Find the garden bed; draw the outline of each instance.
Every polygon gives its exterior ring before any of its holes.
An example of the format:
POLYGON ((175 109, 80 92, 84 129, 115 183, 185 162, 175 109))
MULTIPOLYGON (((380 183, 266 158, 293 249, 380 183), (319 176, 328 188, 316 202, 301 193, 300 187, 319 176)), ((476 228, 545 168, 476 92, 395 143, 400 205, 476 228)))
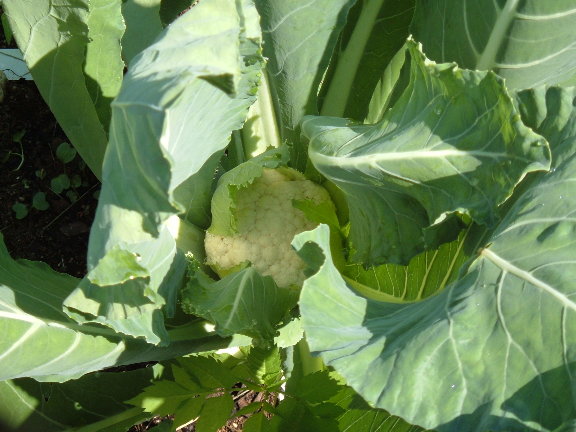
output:
POLYGON ((0 229, 12 257, 43 261, 58 271, 81 277, 86 273, 86 254, 89 231, 97 204, 97 192, 100 184, 77 155, 69 163, 63 163, 57 156, 57 149, 63 143, 67 143, 67 139, 32 81, 12 80, 7 82, 4 104, 0 104, 0 158, 2 173, 0 180, 0 229), (66 190, 55 192, 52 183, 54 179, 64 175, 73 182, 66 190), (38 198, 42 196, 46 199, 41 204, 38 198))

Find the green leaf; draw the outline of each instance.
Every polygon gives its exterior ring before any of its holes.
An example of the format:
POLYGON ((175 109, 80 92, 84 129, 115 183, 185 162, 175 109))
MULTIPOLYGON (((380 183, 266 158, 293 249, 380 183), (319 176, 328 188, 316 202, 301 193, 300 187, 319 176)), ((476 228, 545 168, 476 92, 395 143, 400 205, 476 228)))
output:
MULTIPOLYGON (((576 210, 576 196, 572 193, 576 166, 576 138, 571 127, 549 128, 542 127, 542 131, 563 156, 553 172, 539 175, 519 196, 484 242, 484 246, 466 272, 439 294, 419 302, 403 305, 371 301, 354 294, 338 274, 330 259, 328 227, 324 226, 296 237, 295 244, 300 249, 307 241, 316 243, 326 259, 316 274, 305 282, 300 301, 303 325, 312 351, 319 353, 327 364, 333 366, 359 394, 372 405, 386 409, 410 422, 441 431, 552 431, 576 415, 572 385, 576 362, 576 354, 569 348, 575 343, 576 325, 573 275, 575 270, 576 223, 572 215, 576 210), (553 142, 561 136, 565 137, 563 143, 553 142)), ((572 125, 576 114, 572 106, 571 121, 562 115, 564 125, 572 125)), ((551 101, 559 93, 551 90, 551 101)), ((567 102, 566 97, 555 100, 567 102)), ((546 106, 541 99, 538 106, 546 106)))
POLYGON ((298 377, 293 376, 286 382, 286 397, 275 410, 275 414, 270 421, 270 430, 288 430, 288 427, 301 431, 331 431, 338 430, 337 417, 345 411, 329 400, 344 388, 325 371, 321 371, 298 377))
POLYGON ((246 359, 246 365, 251 374, 252 377, 256 379, 256 382, 269 388, 277 385, 281 382, 283 374, 282 365, 282 361, 278 347, 269 348, 256 346, 249 349, 246 359))
POLYGON ((56 156, 62 163, 66 164, 72 161, 76 155, 76 151, 70 144, 66 142, 62 142, 56 149, 56 156))
POLYGON ((61 174, 51 179, 50 186, 53 192, 57 194, 59 194, 70 187, 70 181, 69 177, 65 174, 61 174))
POLYGON ((410 84, 400 98, 379 123, 372 125, 355 125, 344 119, 328 117, 307 117, 303 124, 303 132, 310 141, 309 156, 315 167, 346 194, 350 215, 350 239, 353 250, 352 261, 367 265, 381 264, 386 262, 405 263, 417 253, 452 239, 450 225, 454 213, 467 214, 480 224, 493 225, 497 220, 496 208, 510 196, 515 186, 528 172, 547 169, 550 163, 549 148, 545 140, 523 125, 500 79, 493 74, 461 70, 450 64, 436 65, 427 61, 414 43, 410 42, 411 70, 410 84))
POLYGON ((218 281, 214 281, 203 272, 195 261, 190 261, 189 281, 182 294, 182 306, 187 313, 203 317, 216 324, 216 331, 223 336, 229 336, 237 333, 260 339, 271 341, 276 334, 276 327, 287 315, 290 309, 296 305, 298 291, 286 288, 279 288, 270 276, 262 276, 253 268, 249 267, 228 275, 218 281))
MULTIPOLYGON (((80 322, 93 321, 107 325, 122 333, 143 337, 153 343, 167 343, 163 319, 174 314, 178 289, 182 285, 185 268, 184 259, 167 227, 167 220, 176 213, 185 213, 191 203, 205 202, 206 186, 210 186, 215 172, 204 169, 205 163, 214 159, 227 145, 232 131, 241 127, 249 106, 254 100, 261 66, 259 26, 253 15, 255 9, 246 2, 215 0, 200 4, 179 18, 162 32, 154 44, 147 48, 131 61, 120 92, 112 105, 110 150, 104 168, 104 179, 95 221, 92 229, 88 257, 89 271, 94 270, 106 255, 117 248, 140 257, 139 265, 147 270, 147 278, 136 275, 128 281, 120 280, 105 289, 85 282, 66 301, 67 310, 80 322), (193 182, 202 183, 203 187, 183 187, 193 182)), ((194 214, 205 214, 209 210, 195 208, 194 214)), ((112 260, 103 260, 102 271, 106 269, 112 260)))
MULTIPOLYGON (((334 395, 341 391, 342 385, 329 375, 328 371, 319 371, 314 373, 306 375, 300 379, 296 386, 296 395, 300 398, 304 399, 307 403, 313 404, 326 402, 334 395)), ((290 389, 292 386, 288 384, 286 389, 290 389)))
POLYGON ((191 391, 183 387, 176 382, 167 380, 162 380, 154 383, 133 398, 127 401, 129 404, 140 407, 147 412, 157 415, 164 416, 173 414, 183 402, 195 396, 191 391))
POLYGON ((90 282, 103 286, 107 286, 125 282, 129 280, 148 276, 146 269, 138 264, 138 256, 122 249, 112 249, 100 262, 98 267, 92 270, 87 276, 90 282))
MULTIPOLYGON (((112 247, 104 257, 97 262, 78 286, 66 299, 64 303, 65 310, 69 315, 80 323, 93 322, 101 323, 123 334, 139 337, 145 337, 151 344, 168 344, 168 336, 164 324, 165 315, 159 309, 166 304, 165 314, 173 317, 176 297, 175 287, 181 283, 185 268, 185 261, 182 253, 178 253, 175 241, 166 226, 157 239, 134 244, 129 247, 112 247)), ((138 221, 139 214, 130 214, 138 221)), ((127 223, 131 219, 125 218, 120 219, 127 223)), ((133 236, 139 232, 134 229, 133 236)))
POLYGON ((343 31, 332 59, 333 71, 329 71, 325 82, 330 83, 322 105, 321 114, 328 116, 349 117, 362 121, 368 114, 369 102, 384 71, 405 42, 409 34, 409 28, 414 11, 414 0, 377 0, 375 1, 357 1, 350 12, 346 26, 343 31))
POLYGON ((237 379, 224 363, 210 357, 194 356, 180 359, 172 366, 173 380, 161 380, 154 383, 137 396, 127 402, 133 405, 141 407, 147 411, 156 415, 174 415, 174 426, 178 427, 195 419, 199 418, 195 425, 197 430, 208 432, 216 430, 225 424, 233 410, 234 404, 230 392, 237 379))
POLYGON ((285 348, 290 347, 297 344, 303 337, 303 332, 300 319, 296 318, 291 320, 285 325, 279 329, 279 334, 274 339, 274 343, 277 347, 281 348, 285 348))
POLYGON ((152 368, 145 368, 127 372, 99 372, 88 375, 80 379, 63 383, 41 383, 29 378, 21 378, 16 380, 0 382, 0 422, 13 431, 35 430, 49 432, 58 432, 75 427, 81 428, 90 425, 99 424, 99 428, 94 430, 111 432, 115 431, 124 432, 132 425, 147 418, 139 409, 130 409, 123 401, 139 393, 152 380, 152 368))
POLYGON ((119 91, 122 82, 124 70, 124 64, 122 57, 121 41, 126 27, 124 21, 122 13, 122 0, 90 0, 89 5, 89 13, 87 22, 88 30, 88 40, 85 65, 86 83, 89 92, 101 122, 107 131, 110 123, 111 111, 110 104, 119 91))
MULTIPOLYGON (((199 388, 211 394, 215 389, 222 388, 230 388, 239 381, 232 371, 221 361, 217 358, 199 355, 184 358, 177 360, 180 367, 195 381, 199 388)), ((182 382, 181 375, 176 375, 176 368, 173 369, 176 381, 182 382)))
POLYGON ((189 223, 177 216, 172 216, 167 222, 167 227, 175 241, 177 246, 180 251, 187 255, 190 255, 200 263, 202 269, 206 271, 210 271, 208 266, 204 264, 205 260, 204 240, 205 236, 205 231, 189 223))
POLYGON ((240 153, 244 160, 252 158, 271 148, 277 148, 281 147, 280 133, 278 127, 274 103, 271 99, 271 94, 267 74, 264 72, 258 90, 256 102, 249 109, 247 118, 242 130, 242 135, 241 149, 240 153))
POLYGON ((298 125, 305 114, 317 114, 317 90, 334 49, 338 35, 345 23, 348 11, 355 1, 351 0, 295 0, 288 2, 281 0, 255 0, 256 6, 261 17, 262 28, 264 39, 264 56, 269 59, 266 68, 271 95, 273 101, 282 142, 287 142, 294 146, 291 161, 293 167, 303 171, 306 163, 305 149, 299 145, 299 136, 298 125))
POLYGON ((410 425, 398 417, 394 416, 384 410, 371 408, 352 388, 346 386, 341 377, 333 372, 319 371, 296 379, 292 378, 288 380, 284 400, 270 412, 274 414, 271 420, 266 419, 263 414, 259 414, 260 418, 253 421, 254 425, 248 428, 248 421, 243 426, 245 430, 266 431, 294 430, 311 431, 345 431, 350 430, 366 432, 422 432, 422 428, 410 425))
POLYGON ((15 214, 16 219, 21 219, 25 218, 28 214, 28 206, 25 204, 19 202, 15 202, 17 203, 13 204, 12 209, 15 214))
POLYGON ((268 420, 264 414, 265 413, 256 413, 251 416, 244 422, 242 426, 244 432, 272 432, 268 424, 268 420))
POLYGON ((334 206, 330 201, 317 204, 309 200, 293 200, 293 206, 303 212, 309 220, 318 223, 324 223, 337 230, 341 229, 335 210, 334 206))
POLYGON ((549 142, 553 152, 552 169, 556 168, 567 159, 573 156, 573 151, 571 144, 576 136, 576 116, 574 112, 574 102, 576 98, 576 88, 567 88, 542 86, 537 88, 516 93, 516 99, 523 122, 529 127, 546 138, 549 142))
POLYGON ((339 391, 328 400, 344 410, 342 414, 338 416, 338 430, 356 430, 364 432, 420 432, 424 431, 421 427, 408 424, 404 420, 381 409, 375 409, 366 403, 354 390, 349 387, 341 387, 339 391))
POLYGON ((215 397, 209 397, 205 399, 203 408, 200 414, 200 417, 195 425, 198 432, 212 432, 224 426, 234 408, 234 403, 232 397, 228 394, 215 397))
POLYGON ((304 432, 330 432, 338 430, 338 424, 336 418, 338 413, 342 411, 334 405, 330 403, 330 407, 336 410, 336 412, 330 412, 325 415, 322 413, 316 413, 312 407, 295 399, 291 398, 283 401, 276 410, 277 414, 272 417, 267 426, 266 431, 277 431, 296 430, 304 432))
POLYGON ((125 0, 122 4, 122 14, 126 23, 126 31, 123 36, 121 43, 123 57, 129 66, 137 55, 152 44, 161 32, 163 28, 160 18, 160 6, 161 0, 125 0))
POLYGON ((357 292, 368 296, 372 295, 374 299, 378 299, 378 293, 385 293, 404 301, 414 301, 421 300, 435 294, 443 289, 449 284, 458 278, 460 268, 475 252, 473 245, 476 242, 469 240, 479 228, 469 227, 461 232, 457 240, 442 245, 437 249, 424 252, 414 257, 407 266, 392 264, 386 264, 365 269, 362 264, 347 264, 341 273, 351 280, 376 291, 377 294, 365 289, 357 292))
POLYGON ((393 56, 376 85, 372 94, 365 119, 365 123, 371 124, 379 122, 384 116, 388 108, 394 104, 406 85, 408 85, 409 73, 402 73, 405 69, 405 64, 407 47, 405 45, 402 49, 398 50, 396 54, 393 56))
POLYGON ((47 210, 50 206, 46 199, 46 196, 44 192, 39 192, 35 193, 32 199, 32 204, 33 208, 34 208, 41 211, 47 210))
POLYGON ((101 178, 103 158, 108 139, 106 131, 107 125, 102 125, 87 86, 84 71, 86 52, 89 43, 88 36, 89 2, 85 0, 73 0, 57 5, 50 0, 5 0, 3 5, 15 38, 33 77, 36 85, 72 144, 97 177, 101 178))
POLYGON ((215 183, 216 172, 223 154, 223 152, 217 152, 208 159, 196 175, 192 176, 177 187, 174 191, 174 197, 177 202, 184 203, 186 210, 184 215, 184 219, 198 227, 204 229, 208 228, 211 220, 210 205, 215 183))
POLYGON ((247 161, 226 172, 220 179, 211 201, 211 207, 212 221, 208 232, 216 235, 231 236, 237 233, 237 222, 236 199, 237 192, 241 189, 247 187, 251 184, 263 174, 263 166, 257 162, 247 161))
POLYGON ((43 263, 22 260, 16 262, 9 255, 4 245, 0 240, 0 328, 3 336, 0 340, 0 380, 29 377, 44 381, 63 381, 79 377, 89 372, 112 366, 169 358, 187 353, 202 351, 226 346, 231 342, 206 331, 201 323, 188 325, 180 334, 171 332, 168 336, 170 347, 158 348, 135 339, 123 337, 106 328, 92 325, 79 326, 62 311, 62 303, 75 288, 79 280, 68 275, 57 273, 43 263))
POLYGON ((576 429, 576 420, 572 419, 571 419, 558 428, 553 431, 556 432, 574 432, 576 429))
POLYGON ((573 30, 576 20, 576 16, 573 12, 574 4, 573 0, 559 0, 552 2, 543 2, 538 0, 487 2, 480 1, 471 3, 455 0, 418 0, 412 30, 417 40, 423 44, 425 53, 436 62, 457 62, 460 67, 481 70, 492 70, 505 78, 507 87, 512 90, 534 87, 542 84, 553 85, 572 80, 576 74, 576 56, 570 54, 576 45, 576 35, 573 30))

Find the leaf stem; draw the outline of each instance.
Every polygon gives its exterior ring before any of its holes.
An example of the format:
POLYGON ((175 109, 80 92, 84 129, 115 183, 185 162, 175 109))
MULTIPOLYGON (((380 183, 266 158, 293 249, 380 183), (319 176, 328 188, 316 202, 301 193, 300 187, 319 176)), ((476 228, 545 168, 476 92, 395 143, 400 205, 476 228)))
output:
POLYGON ((496 61, 497 54, 501 47, 503 42, 506 38, 506 34, 513 19, 514 19, 519 2, 519 0, 508 0, 498 18, 491 33, 488 41, 476 65, 476 69, 481 70, 488 70, 493 68, 496 61))
POLYGON ((382 7, 384 0, 365 0, 365 5, 362 10, 349 42, 339 58, 337 64, 335 72, 324 101, 322 107, 320 114, 324 116, 333 116, 340 117, 344 116, 345 111, 355 78, 358 67, 365 51, 365 47, 375 24, 378 13, 382 7))
POLYGON ((256 101, 249 110, 248 117, 242 130, 242 136, 244 144, 244 155, 246 159, 252 158, 263 152, 270 147, 279 148, 281 143, 280 135, 276 119, 275 109, 273 100, 271 96, 267 73, 264 69, 261 79, 256 101))
POLYGON ((347 284, 356 292, 366 298, 373 300, 384 302, 402 304, 412 303, 415 301, 408 301, 398 297, 376 290, 354 280, 346 276, 342 275, 347 284))

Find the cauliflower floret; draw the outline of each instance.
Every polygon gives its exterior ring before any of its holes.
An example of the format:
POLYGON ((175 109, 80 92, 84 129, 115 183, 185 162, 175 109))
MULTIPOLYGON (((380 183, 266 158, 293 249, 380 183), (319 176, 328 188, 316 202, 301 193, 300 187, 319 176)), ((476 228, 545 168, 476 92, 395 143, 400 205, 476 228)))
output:
POLYGON ((309 180, 295 170, 285 168, 281 169, 265 169, 262 175, 247 187, 239 190, 236 197, 237 223, 237 233, 231 237, 207 233, 205 239, 205 247, 208 264, 222 276, 234 267, 247 261, 261 274, 271 276, 279 287, 301 286, 305 278, 304 272, 305 264, 291 247, 291 241, 296 234, 315 228, 317 224, 307 219, 303 212, 292 205, 292 200, 310 200, 316 204, 332 200, 325 189, 309 180))

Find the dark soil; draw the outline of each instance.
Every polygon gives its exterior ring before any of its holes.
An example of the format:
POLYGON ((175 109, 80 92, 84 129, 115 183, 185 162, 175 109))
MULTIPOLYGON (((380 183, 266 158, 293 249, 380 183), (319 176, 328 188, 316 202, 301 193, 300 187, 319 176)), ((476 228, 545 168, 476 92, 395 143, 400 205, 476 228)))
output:
POLYGON ((0 230, 10 253, 13 257, 44 261, 56 270, 81 277, 86 273, 86 256, 88 236, 97 202, 93 195, 100 187, 96 179, 78 156, 66 165, 56 157, 56 148, 67 139, 40 95, 33 82, 20 80, 7 82, 5 100, 0 106, 0 190, 0 230), (56 194, 51 187, 52 179, 63 174, 77 184, 56 194), (33 207, 33 196, 42 191, 49 206, 47 210, 39 210, 33 207), (16 215, 14 204, 26 205, 27 216, 16 215))
MULTIPOLYGON (((78 155, 65 165, 56 155, 56 150, 60 144, 68 140, 32 81, 7 81, 4 101, 0 106, 0 231, 11 255, 15 258, 44 261, 57 271, 80 277, 86 274, 86 257, 88 236, 97 203, 94 194, 99 188, 99 183, 78 155), (64 174, 75 183, 66 190, 55 193, 51 187, 51 179, 64 174), (46 202, 38 207, 48 209, 40 210, 33 207, 33 196, 39 192, 44 193, 46 202), (17 215, 14 205, 23 212, 17 215)), ((0 48, 17 48, 14 40, 6 41, 3 30, 0 26, 0 48)))

